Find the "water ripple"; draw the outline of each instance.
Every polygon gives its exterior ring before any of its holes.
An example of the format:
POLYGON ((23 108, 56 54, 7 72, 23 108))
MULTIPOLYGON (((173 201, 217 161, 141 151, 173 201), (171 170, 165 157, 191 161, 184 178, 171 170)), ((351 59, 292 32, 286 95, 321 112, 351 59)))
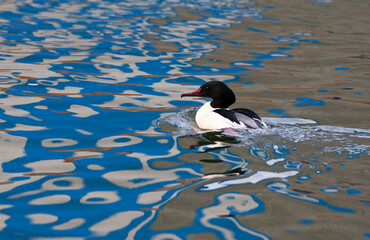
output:
MULTIPOLYGON (((366 75, 364 58, 358 57, 367 53, 353 53, 348 46, 353 45, 353 33, 329 27, 346 25, 348 17, 332 17, 337 21, 316 27, 311 22, 338 11, 334 1, 318 1, 298 6, 291 2, 281 7, 237 0, 197 1, 158 0, 144 1, 109 1, 79 2, 66 0, 62 2, 22 1, 1 3, 0 18, 2 25, 0 32, 0 237, 6 239, 189 239, 270 239, 278 236, 299 238, 310 235, 303 231, 302 221, 313 226, 319 222, 331 227, 342 225, 337 219, 346 216, 347 229, 334 236, 367 236, 362 214, 366 209, 367 166, 365 160, 369 153, 369 132, 361 115, 355 128, 347 124, 341 112, 362 113, 368 104, 366 89, 360 81, 366 75), (211 79, 228 83, 237 92, 239 104, 249 102, 259 109, 270 128, 266 130, 235 131, 235 133, 201 131, 194 122, 194 114, 205 99, 180 100, 180 95, 211 79), (323 124, 315 117, 327 111, 334 115, 323 124), (326 54, 311 59, 318 47, 326 54), (321 58, 328 61, 322 66, 321 58)), ((354 34, 358 44, 365 39, 366 34, 354 34)), ((359 8, 353 18, 361 17, 359 8)), ((345 6, 346 14, 351 14, 350 8, 345 6)))

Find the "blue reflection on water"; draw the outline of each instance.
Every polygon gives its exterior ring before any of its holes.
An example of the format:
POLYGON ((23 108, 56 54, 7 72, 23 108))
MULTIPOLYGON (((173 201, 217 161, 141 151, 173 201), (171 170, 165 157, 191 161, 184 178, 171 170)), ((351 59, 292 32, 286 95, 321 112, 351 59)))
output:
POLYGON ((298 107, 311 106, 321 106, 325 105, 325 102, 322 100, 314 100, 310 98, 298 98, 295 100, 302 103, 299 103, 292 105, 298 107))

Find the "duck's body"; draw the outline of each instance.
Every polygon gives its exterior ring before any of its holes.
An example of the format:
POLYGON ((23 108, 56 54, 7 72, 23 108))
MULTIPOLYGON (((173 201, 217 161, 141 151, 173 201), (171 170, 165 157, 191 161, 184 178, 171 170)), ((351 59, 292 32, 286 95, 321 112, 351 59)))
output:
POLYGON ((214 130, 228 128, 251 128, 255 129, 260 128, 267 128, 266 124, 261 120, 257 114, 248 109, 238 109, 218 108, 214 108, 211 106, 211 102, 207 102, 196 112, 195 120, 200 129, 205 129, 214 130), (250 114, 249 116, 246 114, 250 114))
POLYGON ((210 97, 214 100, 206 103, 196 112, 195 120, 200 129, 217 130, 228 128, 255 128, 253 129, 262 128, 267 128, 267 126, 256 113, 251 110, 242 108, 234 109, 229 109, 228 107, 235 102, 235 96, 231 89, 227 87, 224 83, 217 81, 212 81, 204 84, 195 92, 184 94, 181 96, 195 96, 210 97))

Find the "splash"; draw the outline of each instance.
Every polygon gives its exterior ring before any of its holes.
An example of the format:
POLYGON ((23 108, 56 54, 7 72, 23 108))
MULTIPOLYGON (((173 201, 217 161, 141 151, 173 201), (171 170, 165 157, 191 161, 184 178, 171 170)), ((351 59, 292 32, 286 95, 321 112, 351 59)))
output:
POLYGON ((238 146, 244 146, 260 142, 273 143, 277 142, 284 143, 289 142, 316 145, 326 144, 323 150, 331 152, 345 151, 369 154, 370 145, 362 143, 370 138, 370 130, 368 129, 342 127, 338 126, 320 125, 315 121, 310 119, 294 118, 283 118, 263 117, 263 119, 269 127, 268 129, 233 129, 233 131, 205 131, 198 128, 194 122, 194 117, 198 108, 191 108, 165 117, 157 121, 157 127, 163 124, 168 124, 172 126, 176 129, 172 134, 177 135, 198 135, 203 138, 207 138, 210 142, 209 147, 218 147, 228 145, 235 145, 236 141, 238 146), (225 137, 223 143, 220 134, 225 137), (234 137, 232 143, 228 137, 234 137), (217 135, 217 141, 213 141, 217 135))
POLYGON ((162 125, 168 124, 176 128, 177 130, 173 133, 176 134, 185 134, 185 135, 198 133, 197 132, 201 130, 196 126, 196 125, 194 121, 194 117, 198 108, 190 108, 183 111, 177 112, 179 113, 172 114, 158 120, 155 124, 157 128, 161 126, 162 125))

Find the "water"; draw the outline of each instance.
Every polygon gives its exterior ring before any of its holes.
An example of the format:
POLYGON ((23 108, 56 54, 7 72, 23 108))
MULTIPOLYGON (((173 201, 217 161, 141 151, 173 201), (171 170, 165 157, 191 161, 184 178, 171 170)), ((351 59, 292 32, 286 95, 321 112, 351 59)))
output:
POLYGON ((369 213, 369 95, 368 80, 369 54, 368 1, 273 1, 268 3, 235 0, 221 1, 38 1, 1 1, 0 16, 0 127, 0 239, 314 239, 366 239, 370 238, 369 213), (192 120, 196 111, 207 99, 180 99, 181 94, 195 90, 199 85, 210 80, 224 81, 234 90, 238 98, 233 107, 248 107, 258 112, 270 127, 266 130, 248 130, 232 132, 206 132, 197 128, 192 120))

